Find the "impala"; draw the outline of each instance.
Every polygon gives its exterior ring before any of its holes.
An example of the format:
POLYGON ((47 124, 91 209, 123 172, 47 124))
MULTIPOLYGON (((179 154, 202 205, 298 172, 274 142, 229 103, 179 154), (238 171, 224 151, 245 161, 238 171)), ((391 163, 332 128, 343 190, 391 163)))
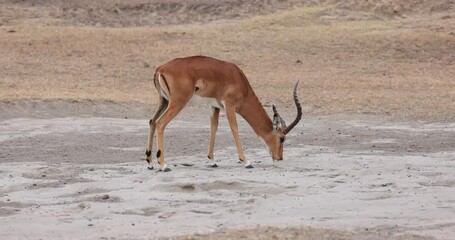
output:
POLYGON ((170 171, 164 159, 164 131, 168 123, 194 98, 204 98, 211 108, 210 120, 211 124, 211 131, 208 152, 208 157, 210 161, 210 166, 217 167, 213 153, 220 109, 224 109, 233 135, 240 161, 244 163, 246 168, 253 168, 252 164, 246 159, 239 136, 236 118, 236 113, 242 116, 249 124, 258 136, 264 140, 274 161, 283 159, 283 146, 286 136, 297 124, 301 120, 302 110, 297 97, 297 91, 298 81, 296 82, 293 92, 294 101, 297 109, 297 117, 288 127, 273 105, 273 120, 269 117, 241 69, 232 63, 204 56, 195 56, 183 58, 177 58, 157 68, 154 74, 153 83, 159 94, 159 106, 154 116, 149 122, 150 130, 146 152, 146 159, 149 169, 153 169, 152 156, 152 148, 155 129, 157 130, 157 145, 158 149, 156 155, 161 171, 170 171))

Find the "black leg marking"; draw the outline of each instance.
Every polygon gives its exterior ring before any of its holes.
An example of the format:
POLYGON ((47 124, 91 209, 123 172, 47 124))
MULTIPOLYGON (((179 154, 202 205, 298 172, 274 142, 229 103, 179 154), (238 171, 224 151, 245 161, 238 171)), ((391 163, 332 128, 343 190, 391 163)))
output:
POLYGON ((161 155, 161 150, 158 150, 156 156, 158 159, 161 155))
MULTIPOLYGON (((151 151, 150 150, 146 150, 146 156, 147 156, 146 160, 150 165, 150 161, 151 162, 149 158, 151 155, 151 151)), ((150 170, 153 170, 153 166, 149 167, 146 167, 150 170)))

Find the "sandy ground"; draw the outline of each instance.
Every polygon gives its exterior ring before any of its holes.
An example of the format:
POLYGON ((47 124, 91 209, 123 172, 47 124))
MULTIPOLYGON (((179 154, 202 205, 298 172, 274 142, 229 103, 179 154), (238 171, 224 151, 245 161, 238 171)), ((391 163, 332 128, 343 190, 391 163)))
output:
MULTIPOLYGON (((143 156, 148 130, 147 119, 102 118, 98 117, 32 118, 3 118, 0 124, 0 239, 59 239, 63 238, 94 239, 143 239, 201 233, 220 234, 233 228, 242 229, 262 226, 327 228, 336 233, 348 230, 348 235, 333 235, 341 239, 388 239, 417 239, 417 235, 439 239, 449 239, 455 235, 455 176, 454 149, 455 123, 398 122, 373 116, 347 116, 305 117, 287 140, 284 161, 273 164, 265 148, 244 121, 240 121, 240 130, 247 156, 256 168, 247 170, 237 163, 236 151, 225 117, 220 120, 215 156, 219 169, 209 168, 206 158, 207 139, 209 135, 208 117, 195 115, 191 107, 170 124, 166 133, 167 160, 173 171, 166 173, 147 170, 143 156)), ((318 239, 328 236, 326 230, 305 230, 320 233, 318 239)), ((191 235, 196 238, 213 235, 191 235)))

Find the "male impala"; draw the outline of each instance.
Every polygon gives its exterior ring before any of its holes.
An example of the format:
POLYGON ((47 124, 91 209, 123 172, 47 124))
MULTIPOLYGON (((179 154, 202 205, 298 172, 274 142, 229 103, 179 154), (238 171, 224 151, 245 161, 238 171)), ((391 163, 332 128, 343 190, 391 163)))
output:
POLYGON ((211 108, 211 130, 208 156, 212 167, 217 167, 213 157, 215 134, 217 129, 220 109, 224 109, 233 134, 239 157, 244 164, 246 168, 254 168, 246 158, 239 138, 236 113, 240 114, 251 126, 257 135, 264 140, 274 161, 283 159, 283 145, 286 134, 290 132, 300 120, 302 115, 302 110, 296 94, 298 81, 295 85, 293 93, 295 104, 297 108, 297 117, 288 127, 273 106, 274 115, 272 122, 241 69, 235 64, 203 56, 195 56, 175 59, 157 68, 155 72, 153 82, 160 96, 158 110, 150 121, 150 131, 146 153, 146 159, 149 165, 148 169, 153 169, 152 158, 152 148, 155 129, 157 129, 157 134, 158 149, 156 155, 162 171, 170 171, 164 159, 164 130, 167 125, 188 103, 191 99, 201 97, 209 100, 211 108))

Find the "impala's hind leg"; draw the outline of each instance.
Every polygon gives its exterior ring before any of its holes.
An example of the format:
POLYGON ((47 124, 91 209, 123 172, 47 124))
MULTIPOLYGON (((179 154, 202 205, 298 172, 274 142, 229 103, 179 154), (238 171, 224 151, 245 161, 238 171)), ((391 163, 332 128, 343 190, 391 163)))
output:
POLYGON ((167 125, 186 105, 189 100, 185 101, 187 102, 179 102, 179 104, 174 104, 170 103, 167 108, 163 113, 157 120, 156 122, 157 136, 157 141, 158 149, 156 155, 158 162, 160 165, 161 171, 167 172, 171 170, 172 169, 168 168, 166 163, 164 159, 164 131, 167 125))
POLYGON ((154 135, 156 127, 156 121, 163 113, 167 107, 168 105, 168 101, 160 96, 159 105, 159 106, 155 114, 152 119, 150 119, 149 123, 150 131, 148 139, 148 144, 146 150, 146 160, 148 163, 148 169, 153 170, 152 154, 153 142, 154 135))

